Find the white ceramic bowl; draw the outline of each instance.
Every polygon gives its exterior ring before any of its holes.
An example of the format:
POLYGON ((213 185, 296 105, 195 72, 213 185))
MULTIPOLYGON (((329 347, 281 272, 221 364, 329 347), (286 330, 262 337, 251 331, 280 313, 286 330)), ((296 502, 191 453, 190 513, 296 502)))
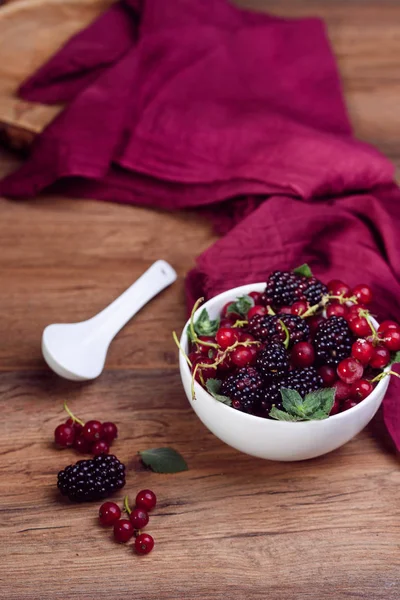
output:
MULTIPOLYGON (((234 448, 250 455, 266 459, 280 461, 295 461, 313 458, 332 451, 346 443, 361 431, 375 415, 382 401, 388 386, 390 377, 386 377, 378 383, 372 393, 355 407, 321 421, 285 422, 266 419, 244 413, 234 409, 216 400, 196 382, 195 387, 195 399, 192 399, 190 370, 181 352, 180 355, 180 370, 183 386, 191 406, 205 426, 217 437, 234 448)), ((225 303, 251 291, 264 291, 265 283, 259 283, 234 288, 213 298, 201 306, 195 314, 195 320, 199 315, 202 309, 206 308, 211 318, 216 318, 225 303)), ((186 332, 189 321, 185 326, 180 341, 184 350, 188 352, 188 340, 186 332)))

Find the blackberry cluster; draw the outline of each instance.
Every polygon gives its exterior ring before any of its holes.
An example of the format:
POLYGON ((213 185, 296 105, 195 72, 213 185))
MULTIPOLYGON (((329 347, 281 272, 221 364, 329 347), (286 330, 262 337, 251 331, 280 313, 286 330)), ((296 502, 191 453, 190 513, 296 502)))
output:
POLYGON ((312 305, 319 303, 322 298, 328 291, 326 286, 320 281, 314 277, 310 278, 296 274, 291 271, 274 271, 268 278, 264 295, 265 302, 276 308, 283 306, 290 306, 295 302, 299 300, 307 300, 312 305))
POLYGON ((260 401, 259 406, 258 414, 265 418, 269 416, 269 413, 273 405, 282 410, 283 408, 282 402, 282 398, 280 392, 282 386, 281 382, 276 380, 272 380, 264 390, 260 401))
POLYGON ((283 322, 289 332, 289 344, 291 346, 298 342, 309 339, 310 332, 309 327, 305 319, 299 316, 287 314, 271 315, 256 315, 250 319, 247 330, 256 339, 262 342, 283 342, 285 339, 285 332, 282 326, 281 322, 283 322))
POLYGON ((317 390, 323 387, 323 382, 321 378, 314 367, 307 367, 303 369, 294 369, 285 377, 280 381, 280 388, 286 388, 296 390, 303 398, 309 393, 317 390))
POLYGON ((230 397, 234 402, 233 406, 244 412, 250 413, 254 412, 261 398, 263 386, 263 381, 257 369, 249 366, 239 369, 236 373, 229 376, 221 385, 221 394, 230 397))
POLYGON ((343 317, 332 316, 320 323, 315 334, 314 344, 317 360, 321 365, 324 364, 335 367, 344 359, 351 355, 351 348, 354 340, 349 327, 346 321, 343 317))
POLYGON ((263 350, 258 353, 256 362, 256 366, 261 374, 266 380, 275 379, 280 379, 289 372, 290 365, 288 355, 284 345, 280 343, 272 342, 263 350))
POLYGON ((62 495, 67 496, 72 501, 81 502, 97 500, 104 498, 116 491, 122 488, 125 484, 125 466, 113 455, 102 454, 92 459, 79 461, 74 465, 67 466, 63 471, 59 472, 57 485, 62 495))

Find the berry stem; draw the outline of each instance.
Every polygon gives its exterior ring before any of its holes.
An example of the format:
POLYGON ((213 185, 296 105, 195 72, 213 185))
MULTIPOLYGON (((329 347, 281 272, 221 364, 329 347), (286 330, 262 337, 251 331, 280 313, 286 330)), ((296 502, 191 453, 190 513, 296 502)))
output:
POLYGON ((370 319, 370 314, 368 310, 360 310, 359 312, 360 316, 365 318, 371 330, 372 334, 372 340, 375 344, 379 342, 379 337, 377 332, 370 319))
POLYGON ((172 335, 175 342, 175 343, 184 357, 186 361, 190 368, 192 367, 192 364, 186 353, 180 343, 178 339, 177 335, 175 331, 173 331, 172 335))
POLYGON ((125 512, 129 515, 132 513, 131 509, 129 505, 129 498, 127 494, 124 498, 123 505, 125 512))
POLYGON ((369 379, 370 383, 375 383, 380 381, 385 377, 391 375, 393 375, 399 378, 400 378, 400 374, 399 374, 396 372, 391 370, 389 371, 384 371, 378 374, 377 376, 370 380, 369 379))
POLYGON ((283 342, 283 344, 286 350, 288 349, 289 345, 290 336, 289 331, 284 322, 282 322, 284 321, 279 319, 278 323, 279 322, 285 334, 285 339, 283 342))
POLYGON ((84 421, 83 421, 75 416, 72 412, 67 405, 66 401, 64 401, 63 407, 64 409, 72 420, 82 426, 84 426, 84 421))
POLYGON ((272 308, 270 308, 272 307, 268 305, 267 308, 267 313, 268 315, 272 315, 274 316, 276 314, 272 308))
POLYGON ((204 298, 199 298, 195 303, 191 312, 190 319, 189 329, 190 331, 192 341, 196 343, 200 343, 204 346, 215 348, 218 348, 218 345, 212 342, 208 342, 200 340, 195 330, 194 325, 194 315, 196 311, 200 305, 204 300, 204 298))
POLYGON ((246 326, 248 323, 248 321, 246 320, 238 320, 233 324, 233 328, 238 328, 246 326))

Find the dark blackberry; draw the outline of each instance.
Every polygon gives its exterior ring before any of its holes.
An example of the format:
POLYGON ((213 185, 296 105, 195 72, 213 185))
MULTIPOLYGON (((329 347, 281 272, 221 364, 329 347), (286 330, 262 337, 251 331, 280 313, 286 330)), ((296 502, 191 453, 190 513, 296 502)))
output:
POLYGON ((322 379, 314 367, 307 367, 303 369, 294 369, 285 377, 280 381, 280 388, 286 388, 296 390, 303 398, 309 393, 317 390, 323 387, 323 383, 322 379))
POLYGON ((354 340, 349 327, 346 321, 343 317, 332 316, 321 322, 316 331, 314 342, 316 353, 316 359, 320 365, 327 365, 336 367, 342 360, 350 356, 352 344, 354 340))
POLYGON ((264 342, 283 342, 285 339, 285 332, 281 325, 280 320, 284 323, 289 332, 289 345, 291 346, 300 341, 308 340, 310 332, 307 322, 299 316, 286 314, 280 314, 278 315, 254 315, 250 320, 246 330, 258 340, 264 342))
POLYGON ((272 378, 277 379, 282 378, 289 370, 289 360, 287 352, 283 344, 274 342, 269 344, 266 348, 258 353, 256 361, 256 366, 263 377, 268 380, 272 378))
POLYGON ((283 410, 282 399, 280 392, 281 382, 272 379, 269 383, 267 388, 263 390, 262 396, 260 402, 259 401, 258 414, 259 416, 267 418, 272 407, 274 405, 279 409, 283 410))
POLYGON ((263 381, 258 371, 253 367, 244 367, 228 377, 221 385, 221 394, 230 397, 234 402, 233 406, 238 409, 249 413, 253 412, 260 399, 263 386, 263 381))
POLYGON ((67 466, 63 471, 59 472, 57 485, 62 495, 68 496, 71 501, 80 502, 98 500, 107 497, 114 492, 122 488, 125 484, 125 466, 113 455, 102 454, 92 459, 86 460, 80 460, 76 464, 67 466))
POLYGON ((266 283, 266 288, 264 294, 264 301, 269 304, 277 308, 281 306, 290 306, 298 300, 305 299, 312 305, 319 303, 322 298, 328 291, 326 286, 320 281, 314 277, 307 277, 295 274, 291 271, 274 271, 269 277, 266 283))

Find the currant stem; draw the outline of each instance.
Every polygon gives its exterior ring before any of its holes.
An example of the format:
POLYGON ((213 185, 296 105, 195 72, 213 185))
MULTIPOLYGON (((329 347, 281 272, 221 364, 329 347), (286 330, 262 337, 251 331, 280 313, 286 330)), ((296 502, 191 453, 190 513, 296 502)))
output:
POLYGON ((280 323, 283 330, 285 334, 285 339, 283 342, 285 349, 288 349, 289 344, 290 336, 288 329, 283 321, 279 319, 278 323, 279 322, 280 323))
POLYGON ((274 315, 276 314, 272 308, 270 308, 272 307, 268 305, 267 308, 267 314, 270 315, 274 315))
POLYGON ((400 374, 399 374, 396 372, 391 370, 389 371, 384 371, 380 373, 374 378, 371 381, 370 379, 370 383, 375 383, 380 381, 385 377, 391 375, 393 375, 399 378, 400 378, 400 374))
POLYGON ((198 337, 196 331, 195 333, 194 324, 194 315, 196 311, 200 305, 204 300, 204 298, 199 298, 195 303, 191 312, 190 319, 190 323, 189 327, 192 339, 192 341, 198 341, 198 337))
POLYGON ((64 401, 63 407, 64 409, 72 420, 75 422, 76 422, 82 426, 84 426, 84 421, 83 421, 75 416, 72 412, 67 405, 66 401, 64 401))
POLYGON ((177 335, 175 331, 173 331, 172 335, 175 342, 175 343, 184 357, 186 361, 190 368, 192 367, 192 364, 186 353, 180 343, 178 339, 177 335))
POLYGON ((246 320, 238 320, 233 324, 233 328, 237 328, 246 326, 248 323, 248 321, 246 320))
POLYGON ((129 506, 129 499, 127 494, 124 498, 123 505, 124 509, 129 516, 132 512, 129 506))

